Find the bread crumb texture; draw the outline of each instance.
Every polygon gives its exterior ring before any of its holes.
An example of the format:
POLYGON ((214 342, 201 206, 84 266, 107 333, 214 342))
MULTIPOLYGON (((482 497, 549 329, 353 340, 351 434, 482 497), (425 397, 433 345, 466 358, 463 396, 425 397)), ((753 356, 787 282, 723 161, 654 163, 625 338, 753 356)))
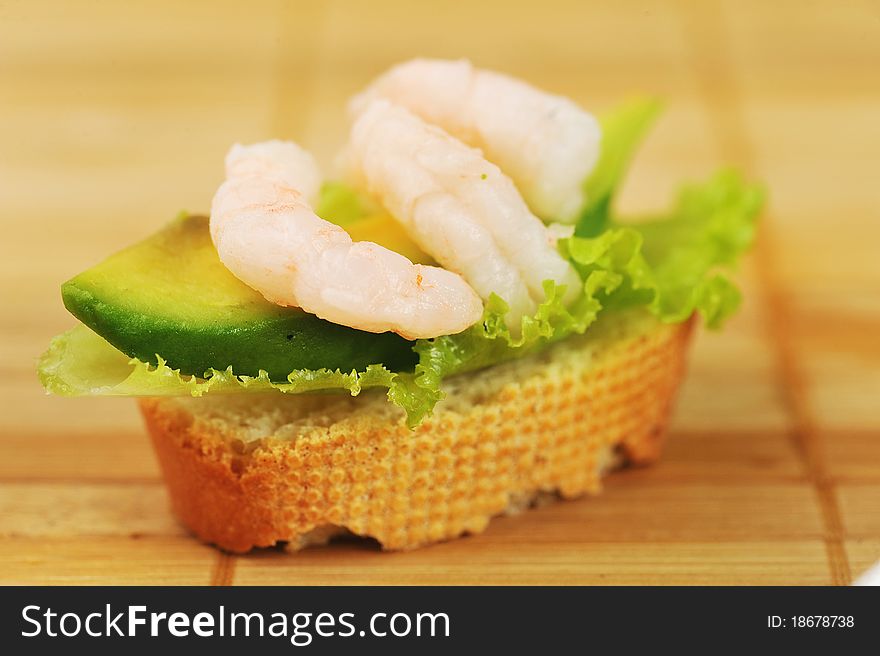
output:
POLYGON ((334 394, 284 395, 280 394, 145 398, 139 402, 160 461, 175 513, 199 538, 235 553, 284 542, 295 548, 319 542, 343 532, 375 538, 385 549, 409 549, 485 529, 492 516, 522 509, 552 493, 568 498, 599 491, 601 474, 620 463, 647 463, 658 457, 670 408, 684 369, 684 357, 692 323, 665 325, 642 311, 612 313, 582 336, 570 338, 537 355, 448 379, 444 388, 447 395, 429 419, 412 432, 405 426, 403 413, 376 390, 351 398, 334 394))

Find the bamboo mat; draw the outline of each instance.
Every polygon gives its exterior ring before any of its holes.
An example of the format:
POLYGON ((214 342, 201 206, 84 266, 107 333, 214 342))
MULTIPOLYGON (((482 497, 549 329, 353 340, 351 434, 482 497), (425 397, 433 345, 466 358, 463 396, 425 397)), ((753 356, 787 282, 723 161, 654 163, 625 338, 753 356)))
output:
POLYGON ((880 139, 880 10, 875 2, 553 2, 311 2, 185 3, 149 2, 0 3, 0 240, 0 447, 0 583, 281 584, 332 583, 847 584, 880 555, 880 192, 876 181, 880 139), (662 206, 680 180, 703 176, 726 161, 767 183, 771 196, 759 245, 740 276, 748 300, 724 333, 699 335, 664 459, 652 468, 624 471, 609 477, 604 494, 495 520, 486 533, 410 553, 386 554, 359 542, 291 554, 271 550, 235 558, 191 540, 170 515, 158 470, 132 402, 112 399, 59 399, 44 396, 34 374, 34 360, 53 335, 72 325, 60 302, 59 283, 116 249, 154 230, 181 209, 204 210, 221 176, 221 159, 230 142, 295 137, 328 164, 344 133, 344 99, 391 63, 417 54, 470 58, 484 66, 512 72, 599 112, 634 92, 656 93, 667 99, 667 112, 641 153, 625 190, 622 208, 634 212, 662 206))

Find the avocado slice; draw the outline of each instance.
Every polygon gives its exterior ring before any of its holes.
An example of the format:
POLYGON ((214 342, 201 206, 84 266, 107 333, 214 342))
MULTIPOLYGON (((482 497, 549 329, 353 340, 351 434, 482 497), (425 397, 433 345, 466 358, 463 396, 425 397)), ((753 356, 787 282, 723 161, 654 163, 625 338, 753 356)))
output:
POLYGON ((125 354, 155 364, 157 353, 173 368, 187 374, 203 375, 210 368, 223 370, 231 365, 235 373, 256 376, 261 368, 275 381, 284 381, 293 369, 363 370, 369 364, 379 363, 394 371, 412 370, 417 359, 410 342, 393 333, 369 333, 327 322, 297 308, 278 307, 235 278, 220 261, 210 237, 207 217, 182 215, 154 235, 114 255, 62 285, 63 305, 78 319, 125 354))

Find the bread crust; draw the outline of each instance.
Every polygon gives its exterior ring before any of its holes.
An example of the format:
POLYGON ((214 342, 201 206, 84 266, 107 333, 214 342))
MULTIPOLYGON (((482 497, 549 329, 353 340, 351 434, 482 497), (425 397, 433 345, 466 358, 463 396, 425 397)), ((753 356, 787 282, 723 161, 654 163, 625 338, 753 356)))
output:
MULTIPOLYGON (((402 416, 380 397, 349 400, 350 408, 329 420, 320 412, 297 429, 296 436, 275 434, 241 440, 242 429, 207 412, 206 399, 146 398, 139 402, 166 481, 174 513, 197 537, 234 553, 285 542, 294 547, 325 540, 340 530, 374 538, 386 549, 405 550, 485 529, 491 517, 527 506, 535 497, 553 492, 566 499, 599 491, 602 473, 623 463, 646 464, 659 456, 672 403, 684 371, 686 349, 693 321, 669 326, 652 320, 637 330, 624 331, 610 338, 556 346, 543 354, 456 378, 432 417, 413 432, 405 427, 402 416)), ((237 411, 234 420, 244 426, 266 411, 261 407, 237 411)), ((299 399, 277 394, 269 402, 289 413, 299 399)))

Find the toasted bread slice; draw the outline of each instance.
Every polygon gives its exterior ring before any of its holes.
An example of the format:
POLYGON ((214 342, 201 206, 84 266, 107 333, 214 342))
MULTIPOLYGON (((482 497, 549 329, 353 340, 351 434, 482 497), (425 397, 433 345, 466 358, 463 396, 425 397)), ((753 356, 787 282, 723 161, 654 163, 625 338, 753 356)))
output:
POLYGON ((623 463, 647 463, 658 457, 673 399, 682 376, 691 323, 664 325, 643 311, 610 313, 584 335, 572 337, 536 355, 448 379, 444 388, 447 395, 427 421, 412 432, 405 426, 403 413, 379 392, 366 392, 354 398, 328 394, 289 396, 281 394, 159 398, 142 399, 140 405, 155 446, 176 514, 199 538, 235 553, 285 542, 297 548, 345 531, 377 539, 386 549, 409 549, 485 529, 492 516, 522 508, 538 497, 554 492, 565 498, 598 492, 602 474, 623 463))

